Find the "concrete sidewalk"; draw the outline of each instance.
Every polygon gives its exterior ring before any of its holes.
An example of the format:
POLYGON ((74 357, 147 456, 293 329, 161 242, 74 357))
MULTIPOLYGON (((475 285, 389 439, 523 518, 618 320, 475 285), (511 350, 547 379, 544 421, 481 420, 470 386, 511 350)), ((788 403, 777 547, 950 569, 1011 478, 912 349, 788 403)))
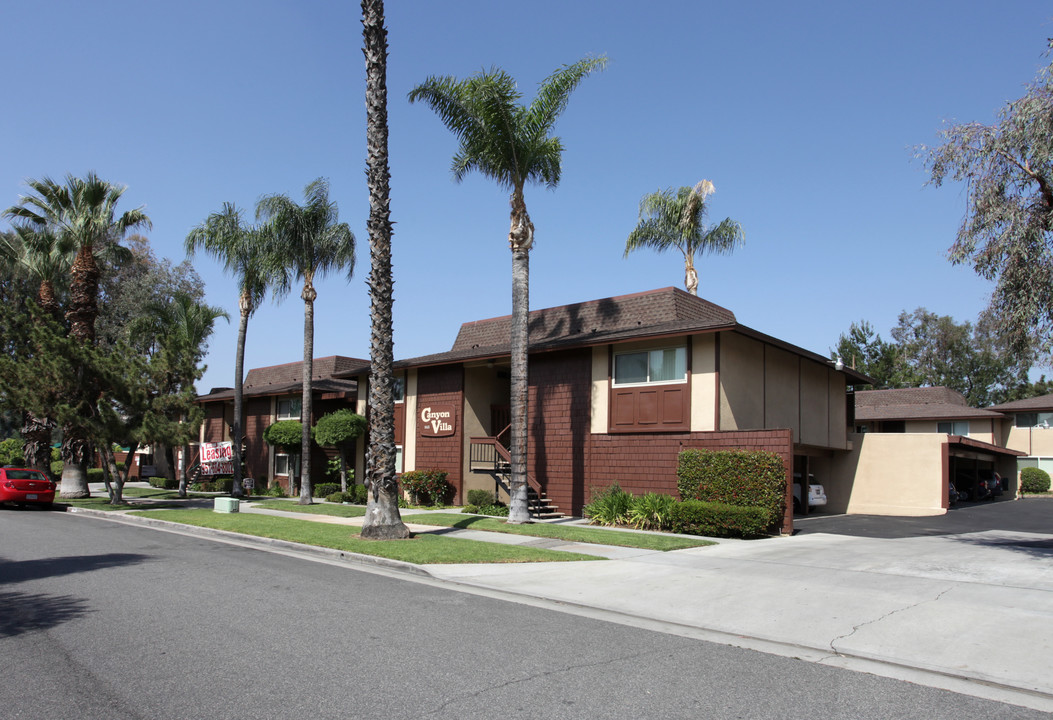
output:
MULTIPOLYGON (((581 552, 609 558, 609 562, 591 562, 416 566, 418 572, 471 590, 577 613, 887 676, 1053 712, 1053 535, 991 531, 947 536, 887 539, 815 534, 755 541, 722 541, 719 545, 665 553, 414 524, 409 512, 403 517, 414 533, 441 532, 468 538, 581 552)), ((261 510, 243 502, 242 512, 265 512, 327 522, 361 525, 361 519, 261 510)))

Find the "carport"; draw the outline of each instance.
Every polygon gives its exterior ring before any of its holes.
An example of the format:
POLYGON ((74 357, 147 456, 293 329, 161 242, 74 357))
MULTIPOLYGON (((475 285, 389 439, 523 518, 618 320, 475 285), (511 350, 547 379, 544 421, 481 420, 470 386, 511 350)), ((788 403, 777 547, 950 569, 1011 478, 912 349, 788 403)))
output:
POLYGON ((949 483, 953 482, 958 491, 967 493, 970 500, 977 499, 980 494, 977 490, 980 479, 993 471, 1002 477, 1003 494, 1012 497, 1017 492, 1016 458, 1024 453, 961 436, 949 435, 944 446, 945 459, 944 490, 944 507, 949 507, 949 483))

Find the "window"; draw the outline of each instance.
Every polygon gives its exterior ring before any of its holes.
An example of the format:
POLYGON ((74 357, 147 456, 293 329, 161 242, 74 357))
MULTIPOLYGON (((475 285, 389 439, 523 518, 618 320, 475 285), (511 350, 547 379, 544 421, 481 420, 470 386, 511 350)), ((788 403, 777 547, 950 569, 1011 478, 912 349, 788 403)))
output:
POLYGON ((620 386, 670 383, 686 382, 686 347, 676 347, 645 351, 621 353, 616 354, 614 360, 614 386, 620 386))
POLYGON ((277 402, 277 420, 301 420, 301 398, 293 399, 279 399, 277 402))
POLYGON ((297 474, 299 469, 298 456, 291 456, 285 453, 277 453, 275 456, 275 463, 274 474, 284 476, 293 476, 297 474))
POLYGON ((403 473, 403 445, 396 445, 396 462, 395 473, 403 473))
POLYGON ((899 420, 893 420, 891 421, 884 421, 881 427, 881 431, 887 433, 905 433, 906 431, 905 421, 899 420))
POLYGON ((1041 427, 1046 428, 1053 424, 1053 413, 1047 412, 1026 412, 1015 414, 1015 427, 1022 428, 1041 427))
POLYGON ((968 436, 969 434, 969 421, 947 421, 947 422, 938 422, 938 432, 951 435, 968 436))
POLYGON ((401 376, 396 376, 393 380, 393 387, 394 403, 400 403, 404 402, 405 396, 405 379, 401 376))

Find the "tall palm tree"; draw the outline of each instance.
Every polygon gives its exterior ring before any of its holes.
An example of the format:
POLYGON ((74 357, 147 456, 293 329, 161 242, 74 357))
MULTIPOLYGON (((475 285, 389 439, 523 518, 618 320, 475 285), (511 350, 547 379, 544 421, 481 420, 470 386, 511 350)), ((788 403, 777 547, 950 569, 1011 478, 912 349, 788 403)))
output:
MULTIPOLYGON (((49 178, 26 181, 31 193, 19 198, 18 204, 5 211, 4 215, 18 222, 49 230, 77 251, 71 267, 70 297, 66 314, 70 337, 86 345, 94 345, 100 270, 95 253, 117 243, 131 230, 151 226, 150 219, 140 207, 118 215, 116 206, 126 188, 102 180, 92 171, 82 179, 68 174, 64 185, 49 178)), ((86 432, 72 423, 64 428, 62 451, 64 463, 61 496, 65 498, 88 497, 87 468, 91 453, 91 441, 86 432)), ((80 397, 86 412, 93 412, 97 391, 91 378, 81 377, 73 392, 80 397)))
POLYGON ((185 243, 187 255, 193 255, 198 248, 223 263, 225 270, 235 278, 238 288, 240 317, 236 351, 234 389, 234 415, 232 431, 234 480, 232 494, 236 497, 242 496, 242 458, 241 453, 243 405, 244 359, 248 321, 263 300, 268 284, 262 262, 262 249, 258 227, 243 225, 242 212, 231 203, 224 203, 222 211, 211 214, 188 234, 185 243))
POLYGON ((312 400, 311 383, 313 371, 314 302, 318 296, 313 283, 328 272, 346 268, 348 281, 353 276, 355 239, 348 225, 338 222, 338 205, 328 199, 329 185, 327 180, 319 178, 305 187, 305 203, 302 207, 283 194, 264 196, 257 202, 257 221, 264 222, 264 268, 272 280, 274 299, 281 299, 288 293, 294 280, 303 281, 301 296, 305 304, 304 317, 304 354, 302 366, 302 387, 301 420, 303 427, 301 451, 301 481, 300 504, 312 504, 310 466, 312 400))
POLYGON ((477 171, 511 192, 510 228, 508 238, 513 258, 511 356, 511 467, 509 523, 529 522, 526 478, 528 369, 529 253, 533 242, 534 230, 524 199, 524 187, 527 182, 541 183, 551 188, 557 187, 561 174, 562 140, 551 133, 572 92, 585 77, 606 65, 606 57, 584 59, 561 68, 541 83, 537 95, 529 107, 519 104, 522 96, 514 79, 504 71, 496 68, 461 81, 451 77, 431 77, 408 93, 410 102, 423 101, 437 113, 442 121, 458 138, 459 147, 452 164, 453 177, 459 181, 472 171, 477 171))
POLYGON ((397 502, 396 455, 394 419, 392 313, 391 223, 390 218, 390 174, 388 156, 387 92, 386 84, 387 40, 382 0, 362 0, 364 53, 366 61, 367 153, 367 180, 370 198, 370 214, 368 223, 371 263, 369 282, 371 301, 371 366, 369 382, 369 445, 366 482, 373 492, 361 532, 362 537, 377 539, 408 538, 409 530, 401 520, 397 502))
POLYGON ((707 210, 706 197, 715 191, 713 183, 703 179, 696 186, 662 190, 644 196, 640 205, 639 222, 627 238, 624 255, 646 246, 660 252, 676 249, 683 254, 685 265, 685 288, 693 295, 697 295, 698 275, 694 265, 694 256, 705 254, 729 254, 743 242, 743 232, 739 223, 727 218, 712 228, 704 223, 707 210))

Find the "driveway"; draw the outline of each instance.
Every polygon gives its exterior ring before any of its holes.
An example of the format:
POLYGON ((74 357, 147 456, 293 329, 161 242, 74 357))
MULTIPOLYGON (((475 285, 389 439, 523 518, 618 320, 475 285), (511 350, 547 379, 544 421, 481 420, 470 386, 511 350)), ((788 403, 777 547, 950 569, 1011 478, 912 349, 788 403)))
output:
POLYGON ((950 509, 945 515, 921 517, 898 517, 863 515, 825 515, 820 512, 809 516, 794 518, 794 535, 823 533, 873 538, 901 538, 954 535, 991 531, 1003 531, 1047 534, 1053 532, 1053 498, 1038 497, 1016 500, 1011 498, 960 504, 950 509))

